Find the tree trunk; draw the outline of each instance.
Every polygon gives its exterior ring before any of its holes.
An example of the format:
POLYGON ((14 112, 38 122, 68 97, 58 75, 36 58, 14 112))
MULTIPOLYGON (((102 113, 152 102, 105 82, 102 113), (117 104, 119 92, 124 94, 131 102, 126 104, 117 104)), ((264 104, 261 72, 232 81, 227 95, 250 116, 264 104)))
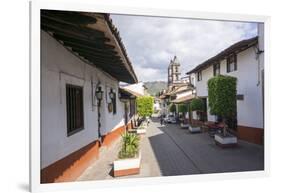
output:
POLYGON ((189 115, 190 125, 193 125, 193 111, 189 111, 189 115))
POLYGON ((223 117, 223 135, 225 138, 226 134, 226 127, 227 129, 226 119, 227 118, 223 117))

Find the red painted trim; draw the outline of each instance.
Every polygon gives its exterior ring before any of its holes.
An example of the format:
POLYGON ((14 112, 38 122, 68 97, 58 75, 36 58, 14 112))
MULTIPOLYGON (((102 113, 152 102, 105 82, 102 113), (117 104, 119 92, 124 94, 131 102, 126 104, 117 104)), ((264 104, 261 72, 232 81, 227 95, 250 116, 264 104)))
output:
POLYGON ((122 126, 118 128, 109 133, 102 137, 102 146, 109 147, 110 147, 111 144, 120 137, 123 132, 124 134, 126 127, 124 126, 122 126))
POLYGON ((130 168, 132 169, 118 170, 114 170, 114 177, 118 177, 123 176, 132 175, 139 174, 140 172, 140 168, 130 168))
POLYGON ((262 128, 258 128, 250 127, 239 125, 237 128, 237 132, 238 138, 249 142, 251 143, 260 144, 258 145, 263 145, 264 131, 264 129, 262 128))
POLYGON ((99 142, 95 141, 76 151, 48 166, 41 170, 41 183, 65 182, 73 181, 77 179, 90 164, 97 159, 98 159, 99 153, 99 142))
MULTIPOLYGON (((46 167, 41 170, 41 183, 67 182, 75 181, 92 163, 98 159, 99 155, 100 141, 95 141, 61 159, 46 167)), ((103 136, 101 145, 108 147, 115 141, 119 138, 121 134, 125 132, 126 127, 122 126, 103 136)), ((126 126, 130 127, 131 127, 131 123, 126 126)))

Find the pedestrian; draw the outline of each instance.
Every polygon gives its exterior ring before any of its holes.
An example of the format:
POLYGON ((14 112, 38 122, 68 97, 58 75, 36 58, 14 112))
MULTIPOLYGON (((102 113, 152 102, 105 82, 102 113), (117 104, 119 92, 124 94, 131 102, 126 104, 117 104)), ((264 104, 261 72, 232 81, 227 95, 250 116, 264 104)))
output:
POLYGON ((163 124, 163 114, 161 114, 160 119, 160 123, 162 127, 163 124))

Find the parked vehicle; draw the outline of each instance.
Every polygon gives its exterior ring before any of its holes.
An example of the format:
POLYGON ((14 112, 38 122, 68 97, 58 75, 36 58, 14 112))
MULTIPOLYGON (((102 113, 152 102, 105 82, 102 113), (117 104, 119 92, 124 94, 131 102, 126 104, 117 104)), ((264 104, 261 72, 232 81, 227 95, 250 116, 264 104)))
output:
POLYGON ((176 119, 174 115, 168 115, 164 118, 164 122, 167 123, 176 123, 176 119))

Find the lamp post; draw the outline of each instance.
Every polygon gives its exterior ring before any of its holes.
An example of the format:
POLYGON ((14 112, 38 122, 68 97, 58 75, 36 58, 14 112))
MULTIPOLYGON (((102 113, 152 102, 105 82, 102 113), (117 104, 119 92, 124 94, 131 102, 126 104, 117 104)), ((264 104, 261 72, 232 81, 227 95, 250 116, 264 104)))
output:
POLYGON ((110 96, 111 101, 113 101, 115 97, 115 93, 114 93, 112 88, 111 87, 109 94, 109 98, 110 96))
POLYGON ((100 128, 101 130, 100 115, 100 109, 101 103, 103 96, 103 92, 101 86, 99 86, 96 90, 95 94, 98 101, 98 136, 100 140, 101 136, 101 133, 100 128))

